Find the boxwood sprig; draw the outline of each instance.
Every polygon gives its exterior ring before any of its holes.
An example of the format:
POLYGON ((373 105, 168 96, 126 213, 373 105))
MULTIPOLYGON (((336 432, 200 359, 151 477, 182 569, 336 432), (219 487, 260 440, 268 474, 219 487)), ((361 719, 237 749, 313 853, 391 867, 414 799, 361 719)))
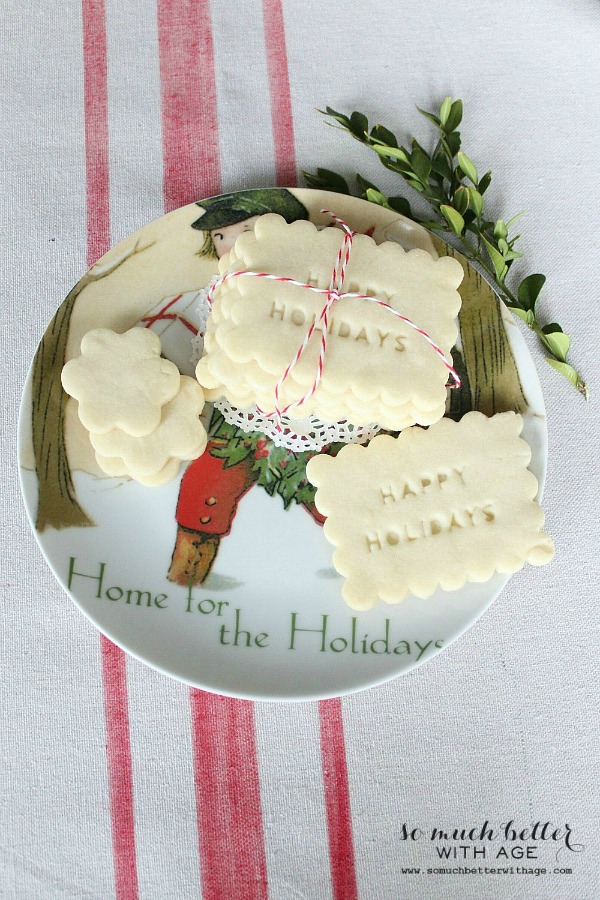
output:
MULTIPOLYGON (((458 129, 463 117, 463 102, 446 97, 437 113, 417 108, 435 127, 437 133, 432 152, 428 152, 414 137, 410 142, 410 148, 400 145, 394 133, 380 123, 371 127, 366 116, 356 110, 348 116, 329 107, 319 111, 332 119, 334 124, 374 151, 385 168, 397 174, 426 201, 435 217, 423 219, 414 213, 408 200, 402 196, 386 196, 376 185, 357 174, 355 178, 357 191, 363 198, 407 216, 433 232, 440 232, 451 237, 465 257, 476 265, 494 285, 505 304, 535 332, 547 353, 547 362, 571 382, 587 399, 587 388, 581 376, 567 360, 571 341, 568 335, 558 323, 541 324, 536 313, 536 303, 546 280, 544 275, 537 273, 527 275, 517 284, 507 282, 514 261, 524 255, 514 248, 521 235, 512 233, 514 224, 521 214, 508 220, 491 218, 484 197, 492 179, 491 170, 480 176, 474 162, 461 150, 461 135, 458 129)), ((303 173, 309 187, 349 194, 353 192, 343 175, 319 167, 315 173, 303 173)))

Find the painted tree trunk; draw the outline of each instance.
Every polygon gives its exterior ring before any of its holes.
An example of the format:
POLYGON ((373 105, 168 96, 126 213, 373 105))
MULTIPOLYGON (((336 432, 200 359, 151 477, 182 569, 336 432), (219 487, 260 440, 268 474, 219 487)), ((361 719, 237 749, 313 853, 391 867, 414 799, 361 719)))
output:
POLYGON ((65 413, 67 398, 61 383, 61 373, 66 360, 66 350, 71 316, 76 300, 87 286, 111 274, 131 257, 147 249, 151 244, 140 247, 136 244, 134 248, 110 266, 99 271, 94 267, 76 284, 58 310, 44 335, 34 358, 32 377, 32 426, 33 446, 38 486, 38 506, 36 518, 36 529, 41 532, 50 526, 58 529, 77 526, 89 526, 94 524, 77 500, 66 449, 65 430, 65 413))
POLYGON ((459 290, 462 300, 459 322, 462 348, 461 353, 463 362, 467 372, 471 395, 471 409, 482 411, 487 416, 511 410, 522 414, 528 406, 517 367, 502 318, 501 302, 485 279, 459 254, 442 241, 434 237, 434 242, 439 254, 452 256, 460 262, 465 274, 459 290))
POLYGON ((92 279, 86 275, 72 290, 58 310, 40 343, 34 359, 32 378, 32 427, 33 445, 38 485, 38 505, 36 521, 36 529, 41 532, 50 526, 58 529, 75 526, 88 526, 94 524, 82 508, 77 499, 67 456, 64 427, 65 419, 66 395, 62 387, 60 376, 64 363, 71 314, 77 297, 92 279))

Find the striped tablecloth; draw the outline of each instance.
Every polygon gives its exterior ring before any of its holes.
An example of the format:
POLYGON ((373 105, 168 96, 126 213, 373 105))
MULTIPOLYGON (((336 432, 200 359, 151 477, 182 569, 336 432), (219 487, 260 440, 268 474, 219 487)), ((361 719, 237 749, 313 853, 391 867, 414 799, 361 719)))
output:
POLYGON ((73 282, 115 242, 168 210, 226 190, 301 183, 301 171, 319 165, 352 173, 358 169, 393 193, 394 181, 350 139, 325 126, 315 107, 358 108, 403 133, 421 126, 413 103, 430 108, 450 93, 465 100, 464 144, 479 167, 493 166, 496 209, 505 216, 527 207, 522 244, 529 270, 549 275, 544 315, 560 321, 573 337, 573 358, 598 394, 598 58, 600 11, 596 0, 519 0, 413 4, 296 0, 156 0, 68 0, 50 5, 4 1, 0 26, 3 49, 2 356, 4 545, 2 559, 2 763, 0 767, 0 897, 26 900, 57 898, 271 900, 411 900, 415 898, 594 898, 600 896, 598 793, 597 426, 593 410, 550 369, 531 341, 549 407, 550 461, 545 506, 558 553, 551 567, 521 572, 475 628, 435 660, 388 685, 340 700, 298 704, 250 703, 190 690, 131 659, 95 631, 63 594, 41 557, 20 501, 14 453, 18 401, 26 372, 44 328, 73 282), (570 827, 578 852, 538 839, 537 859, 486 859, 485 865, 513 867, 513 873, 470 873, 484 862, 461 852, 443 865, 470 871, 441 874, 430 831, 494 827, 511 822, 521 830, 538 822, 570 827), (547 874, 517 873, 517 866, 546 869, 547 874))

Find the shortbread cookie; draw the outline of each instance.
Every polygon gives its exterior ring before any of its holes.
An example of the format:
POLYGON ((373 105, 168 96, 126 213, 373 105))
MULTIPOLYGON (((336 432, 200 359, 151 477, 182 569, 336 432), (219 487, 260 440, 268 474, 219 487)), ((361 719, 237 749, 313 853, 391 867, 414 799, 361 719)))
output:
POLYGON ((189 377, 181 376, 180 388, 176 396, 163 407, 160 425, 151 433, 142 437, 133 437, 119 428, 103 434, 89 433, 99 466, 109 474, 128 475, 139 482, 151 478, 164 469, 171 460, 192 460, 201 455, 206 447, 207 439, 206 431, 199 418, 204 405, 204 394, 197 382, 189 377))
MULTIPOLYGON (((299 414, 357 422, 356 409, 368 421, 377 421, 384 427, 395 430, 408 424, 435 422, 444 414, 448 369, 424 337, 389 311, 369 301, 343 297, 331 308, 325 363, 320 383, 312 397, 296 409, 299 414), (397 420, 399 408, 409 415, 397 420)), ((211 400, 223 395, 233 404, 256 405, 265 410, 273 410, 276 383, 292 361, 312 322, 318 321, 326 296, 294 285, 243 275, 229 279, 217 292, 204 341, 204 354, 195 372, 211 400)), ((381 299, 426 332, 449 360, 457 335, 456 316, 460 307, 459 285, 463 275, 461 264, 448 256, 436 261, 424 250, 406 251, 396 243, 377 244, 366 235, 356 235, 342 291, 366 294, 381 299)), ((327 289, 343 236, 338 228, 319 229, 304 220, 288 225, 280 216, 269 214, 258 219, 254 232, 244 233, 220 263, 221 274, 239 269, 277 274, 327 289)), ((319 325, 310 345, 281 388, 280 407, 303 397, 313 383, 317 372, 321 333, 319 325)))
POLYGON ((105 457, 100 454, 96 454, 97 463, 105 474, 115 477, 126 477, 137 481, 145 486, 151 487, 160 486, 167 483, 176 477, 182 464, 182 460, 176 459, 170 459, 162 469, 151 475, 133 477, 124 464, 122 459, 118 458, 105 457))
POLYGON ((386 434, 375 437, 368 446, 346 445, 335 458, 321 453, 307 463, 307 477, 317 488, 315 504, 325 518, 324 535, 335 547, 332 564, 345 579, 343 596, 354 609, 369 609, 380 599, 388 603, 399 603, 410 593, 427 599, 436 589, 457 590, 467 582, 486 582, 495 572, 514 573, 526 562, 538 565, 548 562, 554 554, 552 539, 541 530, 545 515, 535 500, 538 479, 527 469, 531 455, 530 447, 521 439, 522 417, 509 411, 489 418, 478 412, 469 412, 458 423, 446 418, 426 430, 416 427, 406 429, 396 439, 386 434))
POLYGON ((161 358, 161 339, 149 329, 135 327, 121 335, 103 327, 90 331, 82 339, 80 356, 66 363, 61 376, 64 390, 79 402, 79 418, 88 431, 102 434, 117 428, 135 437, 147 435, 159 427, 162 406, 174 398, 180 387, 180 372, 173 362, 161 358))

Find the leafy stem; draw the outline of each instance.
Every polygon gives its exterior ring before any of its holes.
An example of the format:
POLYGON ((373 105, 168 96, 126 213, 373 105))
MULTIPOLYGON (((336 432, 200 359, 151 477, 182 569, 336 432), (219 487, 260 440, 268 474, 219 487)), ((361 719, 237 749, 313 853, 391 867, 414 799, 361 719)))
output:
MULTIPOLYGON (((571 339, 557 322, 541 325, 536 313, 536 303, 546 280, 544 275, 536 273, 527 275, 516 285, 506 283, 514 261, 524 255, 514 248, 521 236, 511 231, 520 214, 509 220, 490 218, 484 196, 491 183, 491 170, 480 177, 475 164, 461 149, 461 136, 458 129, 463 117, 463 102, 446 97, 437 113, 418 108, 419 112, 435 126, 436 134, 433 150, 429 152, 413 137, 409 148, 400 145, 394 133, 379 123, 371 128, 365 115, 355 111, 348 116, 328 107, 320 112, 330 117, 335 125, 375 152, 384 167, 398 175, 424 199, 434 213, 434 219, 421 219, 414 213, 408 200, 402 196, 387 196, 375 185, 357 173, 355 185, 363 198, 407 216, 432 232, 440 232, 450 237, 468 260, 474 263, 495 286, 502 300, 538 337, 545 349, 548 363, 571 382, 587 399, 587 388, 579 373, 567 360, 571 339)), ((303 173, 310 187, 350 194, 350 187, 344 177, 330 170, 318 168, 314 174, 303 173)))

